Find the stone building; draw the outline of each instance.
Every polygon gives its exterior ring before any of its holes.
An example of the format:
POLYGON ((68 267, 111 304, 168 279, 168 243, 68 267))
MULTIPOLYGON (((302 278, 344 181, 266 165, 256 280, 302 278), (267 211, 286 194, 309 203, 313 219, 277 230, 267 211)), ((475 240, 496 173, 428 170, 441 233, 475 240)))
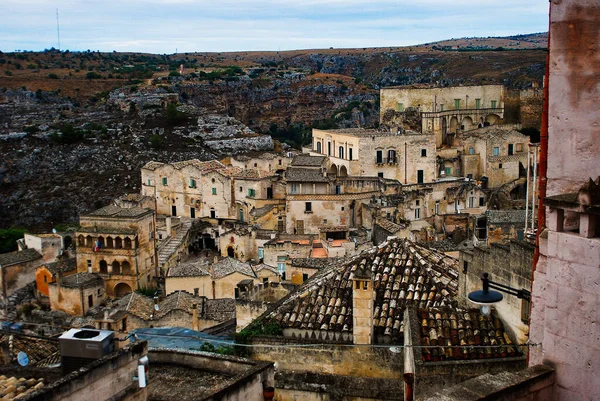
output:
POLYGON ((157 268, 155 254, 155 218, 154 213, 151 209, 131 208, 121 208, 110 204, 87 215, 80 216, 80 226, 76 233, 77 245, 77 266, 79 272, 98 273, 105 281, 107 295, 119 297, 139 288, 153 286, 153 277, 157 276, 157 268))
POLYGON ((77 273, 77 263, 76 258, 69 258, 67 259, 62 259, 58 261, 50 263, 46 263, 37 268, 35 274, 36 292, 37 298, 46 300, 49 296, 49 284, 56 282, 58 276, 65 277, 77 273))
MULTIPOLYGON (((202 261, 189 261, 170 268, 165 278, 165 292, 169 294, 176 291, 185 291, 197 295, 206 297, 211 299, 228 298, 236 299, 244 292, 253 287, 255 282, 258 283, 259 279, 256 273, 248 263, 241 262, 232 258, 228 257, 220 260, 211 265, 206 264, 202 264, 202 261)), ((276 279, 277 275, 273 273, 272 278, 276 279)))
POLYGON ((83 316, 92 308, 99 305, 106 300, 105 282, 99 274, 82 272, 62 278, 58 276, 57 281, 48 285, 49 300, 51 309, 65 312, 70 315, 76 315, 83 316))
POLYGON ((380 123, 390 123, 395 113, 402 113, 414 108, 420 115, 421 123, 420 132, 431 134, 435 137, 435 146, 439 148, 452 142, 452 136, 461 131, 468 131, 474 128, 497 124, 503 121, 504 115, 504 104, 505 90, 502 85, 481 85, 477 86, 445 87, 388 87, 380 89, 380 123))
POLYGON ((159 301, 135 292, 128 294, 112 305, 105 308, 94 317, 96 328, 101 329, 128 332, 139 328, 156 327, 181 327, 199 331, 229 322, 232 327, 234 326, 235 310, 235 301, 231 299, 209 299, 191 294, 184 291, 174 291, 159 301))
POLYGON ((445 164, 441 166, 445 171, 445 175, 463 176, 477 180, 487 176, 487 185, 491 188, 496 188, 524 176, 527 168, 529 145, 530 141, 528 136, 521 134, 510 126, 498 126, 486 127, 462 133, 456 135, 453 143, 461 163, 457 168, 461 169, 457 171, 450 161, 441 161, 445 164))
POLYGON ((56 261, 65 251, 69 247, 72 242, 72 237, 68 235, 63 236, 59 234, 49 233, 51 234, 35 234, 25 233, 23 240, 25 247, 23 248, 35 249, 41 254, 44 262, 49 263, 56 261))
POLYGON ((328 174, 341 177, 349 176, 370 177, 378 177, 397 180, 404 184, 431 182, 436 179, 435 166, 435 136, 402 129, 391 131, 356 128, 323 131, 313 128, 313 135, 312 154, 320 154, 329 157, 328 174))
POLYGON ((40 266, 43 262, 42 256, 36 249, 25 249, 23 250, 0 254, 0 281, 3 299, 5 299, 18 289, 35 280, 35 274, 36 268, 40 266))

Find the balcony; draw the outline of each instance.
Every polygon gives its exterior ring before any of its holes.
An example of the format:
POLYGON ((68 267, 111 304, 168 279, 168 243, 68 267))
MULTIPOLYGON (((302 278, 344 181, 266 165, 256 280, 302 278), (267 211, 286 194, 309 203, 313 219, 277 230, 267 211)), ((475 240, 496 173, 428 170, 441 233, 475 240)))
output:
POLYGON ((382 158, 381 160, 377 160, 377 158, 375 163, 380 166, 383 165, 396 165, 397 163, 397 157, 392 157, 394 158, 382 158))

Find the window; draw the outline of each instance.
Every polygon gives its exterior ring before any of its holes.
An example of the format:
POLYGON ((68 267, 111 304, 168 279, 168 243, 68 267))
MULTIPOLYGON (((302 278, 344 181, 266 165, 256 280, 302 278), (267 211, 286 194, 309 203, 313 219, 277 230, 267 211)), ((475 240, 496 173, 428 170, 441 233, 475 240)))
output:
POLYGON ((296 194, 298 190, 298 184, 296 183, 292 183, 291 186, 291 194, 296 194))
POLYGON ((415 211, 415 219, 420 219, 420 208, 416 208, 415 211))
POLYGON ((353 160, 353 149, 351 148, 349 148, 349 153, 348 158, 349 160, 353 160))
POLYGON ((213 187, 212 190, 212 195, 217 195, 217 188, 213 187))
POLYGON ((523 143, 517 143, 516 146, 516 152, 522 152, 523 150, 523 143))
POLYGON ((460 109, 460 99, 454 99, 454 108, 456 109, 460 109))
POLYGON ((368 281, 363 281, 363 290, 368 290, 368 281))
POLYGON ((282 159, 279 159, 278 162, 279 165, 282 165, 282 159))
POLYGON ((190 207, 190 218, 194 219, 195 218, 195 214, 196 210, 194 207, 190 207))
POLYGON ((528 323, 529 321, 530 301, 523 299, 521 301, 521 319, 524 323, 528 323))
POLYGON ((512 144, 508 144, 508 155, 513 155, 514 151, 514 145, 512 144))
POLYGON ((257 168, 257 163, 254 163, 254 168, 257 168))
POLYGON ((485 198, 483 197, 479 197, 479 206, 481 207, 485 206, 485 198))
POLYGON ((151 186, 151 179, 148 179, 147 181, 147 185, 150 186, 151 186))
MULTIPOLYGON (((284 262, 278 262, 277 265, 279 274, 285 277, 286 265, 286 263, 284 262)), ((279 260, 279 257, 278 258, 279 260)))
POLYGON ((102 289, 99 288, 98 291, 98 296, 101 296, 102 292, 102 289))
POLYGON ((167 186, 168 184, 168 182, 167 177, 162 177, 162 184, 163 186, 167 186))
POLYGON ((398 112, 402 112, 404 111, 404 107, 403 103, 397 103, 397 110, 398 112))
POLYGON ((305 213, 312 213, 312 203, 310 202, 305 202, 305 213))
POLYGON ((421 149, 421 157, 426 157, 427 155, 427 150, 425 149, 421 149))
POLYGON ((331 142, 329 142, 327 143, 328 147, 328 156, 331 156, 331 142))
POLYGON ((336 185, 335 190, 335 194, 338 195, 336 194, 341 194, 341 187, 340 185, 336 185))
POLYGON ((88 307, 93 307, 93 295, 89 295, 88 298, 88 307))
POLYGON ((260 247, 258 249, 258 255, 259 259, 263 259, 264 257, 264 248, 260 247))
POLYGON ((452 172, 452 168, 450 167, 445 167, 445 175, 450 176, 452 172))
POLYGON ((503 168, 503 164, 501 163, 499 163, 499 169, 502 169, 503 168))
POLYGON ((475 108, 478 109, 481 107, 481 99, 475 99, 475 108))
POLYGON ((494 147, 493 150, 493 156, 499 156, 499 147, 494 147))
MULTIPOLYGON (((211 181, 213 183, 215 183, 215 178, 212 178, 211 181)), ((246 167, 247 169, 247 166, 246 167)))
POLYGON ((388 164, 391 164, 396 163, 396 151, 394 150, 388 150, 388 164))
POLYGON ((417 206, 420 206, 420 200, 417 199, 415 202, 416 207, 417 206))
POLYGON ((196 183, 195 179, 191 178, 190 179, 189 187, 192 188, 196 188, 196 183))
POLYGON ((210 212, 210 217, 214 219, 215 217, 216 219, 216 211, 213 209, 211 209, 210 212))
POLYGON ((253 189, 249 188, 247 192, 248 192, 248 197, 255 197, 255 189, 253 189))
POLYGON ((49 281, 47 279, 49 278, 46 276, 44 276, 43 279, 44 279, 44 283, 47 283, 49 281))
POLYGON ((474 148, 473 147, 469 147, 469 154, 471 155, 475 154, 474 148))
POLYGON ((358 281, 355 281, 355 287, 356 289, 360 289, 360 281, 356 280, 358 281))
POLYGON ((338 153, 338 157, 343 159, 344 157, 344 148, 343 146, 339 146, 338 153))
POLYGON ((321 143, 320 141, 316 143, 316 151, 317 153, 321 153, 322 149, 321 147, 321 143))
POLYGON ((244 213, 243 209, 239 209, 239 219, 242 223, 244 220, 244 213))
POLYGON ((308 274, 304 273, 303 276, 303 282, 306 282, 309 278, 308 274))
POLYGON ((384 173, 382 172, 378 172, 378 177, 380 178, 384 178, 384 173))
POLYGON ((383 162, 383 154, 381 150, 377 150, 376 155, 376 163, 378 164, 382 164, 383 162))
POLYGON ((440 104, 440 111, 444 111, 444 104, 440 104))
POLYGON ((473 208, 474 206, 475 201, 473 200, 476 198, 472 197, 469 197, 468 202, 469 208, 473 208))
POLYGON ((418 170, 417 173, 417 180, 419 184, 425 183, 424 182, 424 171, 422 170, 418 170))
POLYGON ((491 103, 491 108, 496 108, 497 106, 497 102, 496 100, 492 100, 491 103))
POLYGON ((92 262, 91 260, 87 260, 87 267, 88 273, 91 273, 92 271, 92 262))
POLYGON ((463 261, 463 272, 465 275, 468 271, 468 265, 469 265, 468 261, 463 261))
POLYGON ((467 174, 467 178, 469 179, 473 179, 473 174, 467 174))
POLYGON ((239 192, 243 192, 243 188, 241 185, 239 188, 239 192))
POLYGON ((437 201, 435 203, 435 214, 438 215, 439 213, 439 209, 440 203, 441 202, 437 201))

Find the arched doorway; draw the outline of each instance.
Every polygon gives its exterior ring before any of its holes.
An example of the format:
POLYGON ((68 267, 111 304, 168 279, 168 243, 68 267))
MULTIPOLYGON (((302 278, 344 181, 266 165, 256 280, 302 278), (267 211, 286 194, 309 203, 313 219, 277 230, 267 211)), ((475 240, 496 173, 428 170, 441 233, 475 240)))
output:
POLYGON ((458 120, 456 117, 452 117, 450 120, 450 127, 449 129, 450 133, 456 133, 456 132, 458 125, 458 120))
POLYGON ((328 175, 337 176, 337 166, 334 164, 332 164, 329 169, 328 171, 328 175))
POLYGON ((119 262, 117 261, 113 261, 112 264, 112 274, 121 274, 121 267, 119 262))
POLYGON ((132 292, 132 289, 128 284, 124 283, 118 283, 114 288, 114 293, 115 297, 121 297, 128 294, 132 292))
POLYGON ((70 247, 72 243, 72 237, 70 236, 65 236, 63 240, 63 245, 64 249, 66 249, 70 247))
POLYGON ((345 166, 341 166, 340 168, 340 172, 339 176, 342 177, 346 177, 348 176, 347 169, 345 166))
POLYGON ((106 261, 105 260, 101 260, 99 263, 99 269, 100 273, 105 274, 109 273, 108 272, 108 265, 106 261))
POLYGON ((125 261, 123 261, 121 266, 122 274, 131 274, 131 267, 129 262, 125 261))
POLYGON ((465 117, 462 122, 462 124, 461 129, 464 131, 468 131, 472 129, 473 129, 473 120, 469 117, 465 117))
POLYGON ((228 248, 227 246, 227 253, 228 257, 234 258, 235 256, 233 247, 229 246, 228 248))
POLYGON ((494 125, 499 123, 500 118, 498 115, 494 114, 490 114, 486 116, 485 123, 484 125, 494 125))

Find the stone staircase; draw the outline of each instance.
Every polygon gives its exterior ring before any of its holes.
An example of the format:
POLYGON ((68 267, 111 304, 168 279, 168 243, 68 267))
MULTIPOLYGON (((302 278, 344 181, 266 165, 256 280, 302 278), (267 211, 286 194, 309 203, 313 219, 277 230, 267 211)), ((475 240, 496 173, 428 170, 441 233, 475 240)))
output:
POLYGON ((192 219, 184 219, 182 218, 180 226, 178 227, 175 235, 171 237, 160 245, 158 251, 158 258, 159 268, 162 270, 172 257, 172 256, 178 252, 189 234, 192 224, 192 219))

